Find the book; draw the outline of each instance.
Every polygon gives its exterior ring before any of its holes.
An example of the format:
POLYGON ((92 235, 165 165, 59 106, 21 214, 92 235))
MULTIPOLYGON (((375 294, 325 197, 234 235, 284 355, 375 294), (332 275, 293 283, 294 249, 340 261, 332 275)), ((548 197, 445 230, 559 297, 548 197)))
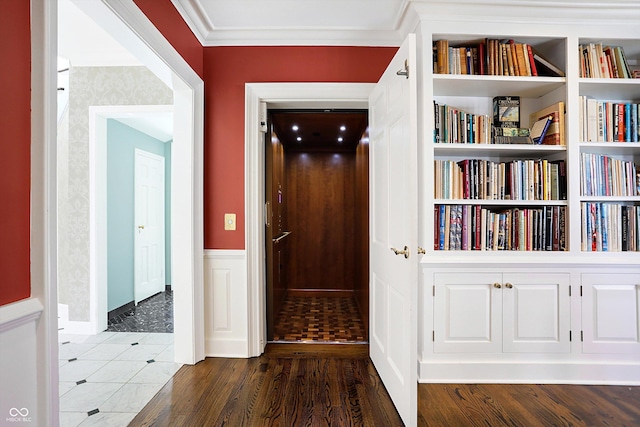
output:
POLYGON ((493 98, 493 123, 494 127, 520 128, 520 96, 497 96, 493 98))
POLYGON ((543 57, 537 52, 533 49, 533 55, 537 71, 539 76, 561 77, 565 77, 565 73, 555 65, 543 57))
POLYGON ((549 115, 538 120, 532 125, 530 132, 530 136, 534 144, 541 144, 552 120, 553 120, 553 115, 549 115))
POLYGON ((544 117, 552 115, 553 117, 551 122, 542 141, 542 144, 547 145, 566 145, 565 138, 565 104, 562 100, 543 109, 530 114, 530 128, 536 122, 544 117))

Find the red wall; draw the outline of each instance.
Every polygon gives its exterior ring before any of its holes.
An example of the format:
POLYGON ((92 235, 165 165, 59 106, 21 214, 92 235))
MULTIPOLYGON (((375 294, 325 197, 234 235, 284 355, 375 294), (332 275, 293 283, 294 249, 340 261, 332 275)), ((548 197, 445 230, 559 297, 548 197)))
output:
POLYGON ((0 210, 0 288, 0 306, 30 297, 30 150, 31 140, 30 123, 31 57, 30 34, 30 2, 23 0, 1 0, 0 5, 0 55, 2 61, 0 68, 0 91, 2 98, 0 105, 0 127, 2 134, 0 141, 0 196, 3 206, 0 210))
POLYGON ((205 156, 204 160, 205 178, 204 189, 205 249, 244 249, 244 114, 245 82, 377 82, 398 48, 384 47, 208 47, 204 49, 205 111, 205 156), (224 231, 224 213, 237 213, 237 231, 224 231))
POLYGON ((174 7, 170 0, 135 0, 136 4, 205 81, 205 126, 204 191, 205 249, 244 249, 245 239, 244 230, 244 84, 251 82, 376 82, 397 50, 396 48, 354 47, 202 47, 174 7), (237 231, 224 231, 224 213, 237 213, 237 231))
POLYGON ((170 0, 134 0, 135 3, 160 31, 169 42, 174 47, 197 74, 202 78, 203 76, 203 67, 202 46, 171 2, 170 0))

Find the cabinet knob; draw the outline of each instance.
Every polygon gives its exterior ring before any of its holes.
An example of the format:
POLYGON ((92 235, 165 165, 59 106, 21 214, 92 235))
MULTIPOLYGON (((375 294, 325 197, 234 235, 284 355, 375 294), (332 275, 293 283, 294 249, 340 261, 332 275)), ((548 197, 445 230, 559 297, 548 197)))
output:
POLYGON ((513 288, 513 285, 511 283, 507 282, 505 285, 505 287, 509 289, 513 288))
POLYGON ((497 282, 493 284, 494 288, 500 289, 502 287, 500 283, 497 282))

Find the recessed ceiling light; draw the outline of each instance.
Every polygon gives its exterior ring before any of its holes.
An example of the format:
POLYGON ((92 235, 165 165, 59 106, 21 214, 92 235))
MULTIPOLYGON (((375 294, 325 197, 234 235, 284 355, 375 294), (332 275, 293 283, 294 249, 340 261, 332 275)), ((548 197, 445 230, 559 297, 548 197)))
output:
POLYGON ((342 125, 341 127, 340 125, 340 130, 343 131, 347 130, 346 129, 346 126, 342 125))
POLYGON ((292 128, 293 131, 298 131, 299 127, 297 125, 293 125, 292 128))
POLYGON ((343 138, 341 137, 340 136, 337 140, 339 141, 337 142, 343 142, 343 138))
POLYGON ((302 137, 299 136, 295 139, 299 142, 302 141, 302 137))

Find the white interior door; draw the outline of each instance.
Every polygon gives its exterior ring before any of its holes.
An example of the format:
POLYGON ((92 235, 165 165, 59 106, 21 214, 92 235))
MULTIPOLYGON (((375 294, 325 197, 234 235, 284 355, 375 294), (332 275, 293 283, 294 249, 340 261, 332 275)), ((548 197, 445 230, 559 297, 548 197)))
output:
POLYGON ((164 274, 165 248, 164 230, 165 226, 164 203, 164 157, 159 156, 136 148, 135 156, 135 228, 134 232, 135 258, 134 296, 136 305, 144 299, 164 290, 165 286, 164 274))
POLYGON ((402 45, 371 94, 369 100, 370 148, 370 231, 371 235, 370 254, 371 263, 370 282, 370 356, 405 425, 414 427, 417 423, 417 193, 417 109, 415 35, 411 34, 402 45), (395 254, 392 248, 405 252, 405 246, 408 257, 404 253, 395 254))

